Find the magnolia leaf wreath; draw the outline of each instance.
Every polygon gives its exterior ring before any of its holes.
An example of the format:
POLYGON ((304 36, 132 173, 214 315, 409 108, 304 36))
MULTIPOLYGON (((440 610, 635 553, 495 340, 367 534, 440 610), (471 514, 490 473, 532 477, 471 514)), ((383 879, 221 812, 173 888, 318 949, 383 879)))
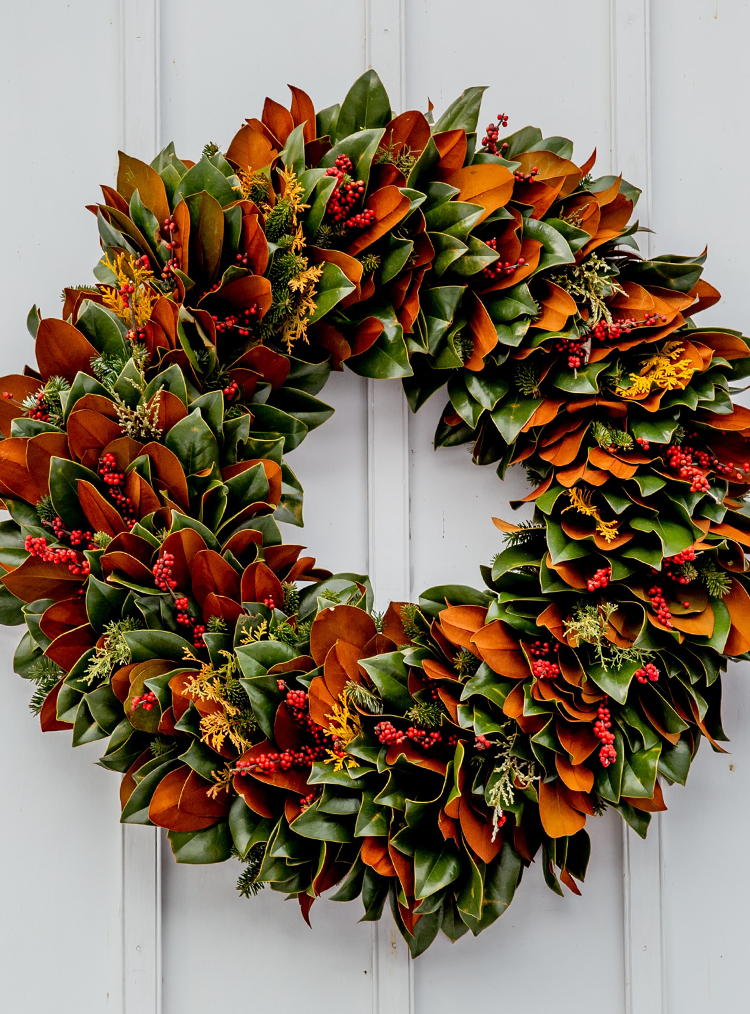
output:
POLYGON ((366 920, 378 920, 386 901, 415 956, 442 930, 451 940, 485 929, 507 909, 524 870, 539 855, 548 887, 578 893, 591 849, 585 820, 612 807, 640 836, 664 805, 660 783, 684 783, 702 736, 721 751, 721 675, 728 657, 749 657, 750 621, 746 552, 750 544, 750 411, 732 404, 733 383, 750 374, 749 346, 735 330, 696 326, 692 317, 720 297, 701 277, 704 256, 640 257, 631 216, 639 191, 618 176, 593 176, 594 156, 578 166, 571 141, 527 127, 501 138, 504 114, 476 135, 482 88, 468 89, 438 120, 413 110, 394 117, 380 79, 370 70, 355 83, 342 103, 316 113, 307 94, 293 86, 290 110, 267 98, 261 119, 247 119, 224 153, 209 143, 197 163, 178 158, 171 144, 149 165, 121 153, 117 183, 93 206, 103 249, 93 284, 65 289, 62 319, 29 314, 37 366, 0 380, 0 492, 11 519, 1 524, 2 622, 26 625, 14 669, 36 685, 31 704, 45 730, 72 729, 73 745, 107 740, 100 764, 121 774, 122 821, 165 827, 179 863, 242 862, 239 891, 250 896, 265 884, 297 899, 306 920, 315 897, 335 886, 334 901, 362 898, 366 920), (283 457, 333 412, 316 395, 343 364, 361 377, 400 378, 413 411, 446 385, 448 401, 435 435, 438 447, 471 442, 476 464, 523 465, 532 487, 523 502, 534 517, 517 525, 495 519, 506 546, 482 572, 486 590, 446 584, 377 615, 366 576, 320 570, 298 545, 283 545, 278 522, 302 525, 302 488, 283 457))

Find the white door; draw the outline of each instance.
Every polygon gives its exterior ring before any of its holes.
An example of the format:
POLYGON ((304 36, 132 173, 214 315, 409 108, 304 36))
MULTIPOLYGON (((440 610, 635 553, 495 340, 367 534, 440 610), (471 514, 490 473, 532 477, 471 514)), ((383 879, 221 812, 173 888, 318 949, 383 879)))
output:
MULTIPOLYGON (((644 190, 640 220, 654 228, 653 249, 695 254, 709 244, 707 276, 725 295, 702 321, 750 331, 745 250, 750 214, 746 193, 749 5, 733 0, 550 0, 527 4, 484 0, 213 0, 27 0, 23 5, 4 0, 2 94, 2 372, 16 372, 34 353, 23 324, 32 302, 53 316, 61 287, 88 279, 98 251, 94 220, 83 209, 114 176, 118 146, 148 159, 167 141, 194 158, 208 140, 224 146, 245 117, 258 115, 266 94, 283 100, 288 82, 305 87, 320 108, 338 100, 368 64, 380 71, 396 109, 436 107, 438 112, 469 84, 490 85, 482 116, 506 112, 514 129, 530 122, 573 139, 582 158, 596 146, 600 170, 622 172, 644 190)), ((120 1014, 198 1014, 229 1011, 395 1014, 501 1009, 589 1014, 739 1014, 747 1009, 750 975, 744 926, 750 891, 745 873, 750 785, 750 700, 746 664, 732 666, 725 682, 725 727, 732 740, 728 757, 702 749, 687 786, 667 790, 668 812, 653 824, 648 843, 625 834, 615 813, 592 823, 593 854, 582 898, 559 898, 545 887, 540 869, 530 868, 508 913, 478 939, 439 940, 412 965, 390 927, 360 924, 358 906, 316 902, 310 931, 277 893, 240 900, 234 887, 238 863, 209 867, 176 866, 151 829, 118 825, 117 777, 96 766, 97 744, 71 751, 66 733, 42 736, 26 709, 29 688, 10 671, 17 632, 0 630, 4 650, 0 870, 0 1009, 16 1014, 120 1014)), ((431 450, 441 396, 408 419, 397 384, 366 382, 347 372, 334 376, 322 396, 337 409, 333 419, 310 436, 291 462, 306 490, 305 542, 325 567, 372 573, 380 600, 448 581, 481 584, 478 569, 499 548, 490 516, 503 515, 523 480, 473 467, 466 448, 431 450)))

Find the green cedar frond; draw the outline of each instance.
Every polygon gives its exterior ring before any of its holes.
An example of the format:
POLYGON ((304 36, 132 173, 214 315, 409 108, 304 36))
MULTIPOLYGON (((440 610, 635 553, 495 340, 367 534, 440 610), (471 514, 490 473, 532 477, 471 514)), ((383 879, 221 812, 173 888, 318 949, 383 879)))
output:
POLYGON ((103 646, 97 647, 95 655, 91 658, 83 678, 87 683, 106 681, 110 679, 115 670, 129 664, 131 660, 131 653, 125 637, 125 633, 143 628, 143 622, 127 617, 126 618, 106 624, 104 629, 105 635, 103 646))

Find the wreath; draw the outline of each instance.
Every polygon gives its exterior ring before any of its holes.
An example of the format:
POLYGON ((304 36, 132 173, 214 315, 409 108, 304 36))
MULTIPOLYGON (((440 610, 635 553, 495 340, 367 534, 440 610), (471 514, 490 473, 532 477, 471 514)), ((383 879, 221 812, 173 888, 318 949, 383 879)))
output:
POLYGON ((413 110, 394 117, 380 79, 370 70, 353 85, 343 103, 316 113, 308 95, 294 87, 290 109, 267 98, 261 119, 247 119, 224 153, 209 143, 197 163, 179 159, 170 144, 149 165, 121 153, 117 181, 94 207, 103 253, 92 284, 65 290, 62 320, 29 313, 37 366, 0 380, 0 493, 11 518, 0 525, 1 622, 26 625, 14 669, 35 684, 31 705, 44 730, 72 729, 73 745, 107 740, 100 764, 121 774, 122 821, 165 827, 178 863, 242 862, 238 890, 248 897, 265 885, 297 898, 305 920, 315 898, 335 885, 338 902, 362 897, 365 921, 379 919, 386 901, 415 956, 442 930, 452 940, 490 926, 510 904, 524 870, 538 854, 548 887, 578 893, 591 849, 585 821, 611 807, 643 837, 653 812, 665 809, 659 781, 684 783, 702 736, 721 751, 721 674, 729 657, 749 657, 750 619, 746 550, 750 545, 750 411, 732 404, 732 383, 750 374, 749 347, 737 331, 695 325, 692 317, 720 297, 701 277, 704 257, 640 257, 631 216, 639 191, 619 177, 593 175, 594 156, 578 166, 570 141, 527 127, 502 138, 506 115, 475 133, 483 88, 470 88, 438 119, 413 110), (362 377, 401 378, 412 410, 446 385, 448 401, 435 435, 438 447, 471 442, 476 464, 523 465, 531 484, 521 524, 495 520, 506 545, 482 572, 485 590, 446 584, 376 615, 367 576, 320 570, 300 546, 283 544, 278 522, 302 525, 302 488, 283 457, 333 412, 317 397, 332 370, 345 366, 362 377))

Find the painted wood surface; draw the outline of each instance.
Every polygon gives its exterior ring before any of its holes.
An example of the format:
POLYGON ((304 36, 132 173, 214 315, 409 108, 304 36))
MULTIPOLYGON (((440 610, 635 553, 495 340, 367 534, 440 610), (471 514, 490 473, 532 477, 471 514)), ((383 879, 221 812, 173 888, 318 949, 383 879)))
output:
MULTIPOLYGON (((746 266, 737 251, 750 217, 741 186, 749 146, 742 113, 749 80, 744 46, 750 30, 750 4, 725 0, 540 0, 532 6, 484 0, 316 0, 288 0, 281 9, 256 0, 87 0, 31 0, 5 9, 2 85, 4 225, 0 370, 17 371, 34 353, 23 322, 32 302, 55 315, 62 286, 87 279, 98 254, 95 225, 82 206, 96 199, 98 182, 112 182, 119 145, 144 158, 169 139, 192 158, 208 140, 224 146, 245 117, 258 114, 265 93, 283 99, 288 81, 306 87, 320 108, 337 100, 370 63, 382 73, 397 109, 434 104, 438 114, 466 85, 489 84, 482 120, 505 111, 512 130, 529 122, 572 138, 582 159, 596 146, 602 171, 621 171, 644 191, 640 218, 654 229, 653 249, 695 254, 709 244, 708 276, 726 297, 703 321, 748 330, 746 266)), ((609 1014, 740 1014, 750 986, 743 919, 750 893, 743 876, 750 774, 748 666, 732 666, 725 682, 725 720, 732 754, 720 757, 704 744, 687 787, 666 790, 669 811, 648 844, 624 833, 612 814, 592 823, 593 858, 582 899, 550 894, 533 866, 507 915, 477 940, 440 941, 412 964, 386 921, 376 929, 360 923, 358 906, 316 902, 311 933, 291 905, 270 890, 246 902, 233 889, 239 866, 179 867, 147 828, 119 828, 116 776, 94 766, 97 744, 71 751, 65 733, 43 736, 25 710, 29 688, 10 672, 17 631, 1 630, 7 724, 2 742, 0 961, 3 1009, 20 1012, 172 1014, 241 1010, 422 1014, 474 1007, 597 1014, 605 1003, 609 1014), (569 1009, 560 1005, 562 990, 576 990, 569 1009)), ((306 489, 306 531, 287 529, 286 538, 307 544, 323 566, 372 573, 381 602, 447 580, 479 584, 478 567, 500 548, 490 517, 510 514, 506 501, 526 488, 522 474, 500 483, 491 468, 474 468, 467 448, 431 450, 432 435, 443 404, 437 394, 416 417, 406 414, 397 385, 371 384, 347 372, 333 377, 324 394, 337 413, 289 459, 306 489)))

